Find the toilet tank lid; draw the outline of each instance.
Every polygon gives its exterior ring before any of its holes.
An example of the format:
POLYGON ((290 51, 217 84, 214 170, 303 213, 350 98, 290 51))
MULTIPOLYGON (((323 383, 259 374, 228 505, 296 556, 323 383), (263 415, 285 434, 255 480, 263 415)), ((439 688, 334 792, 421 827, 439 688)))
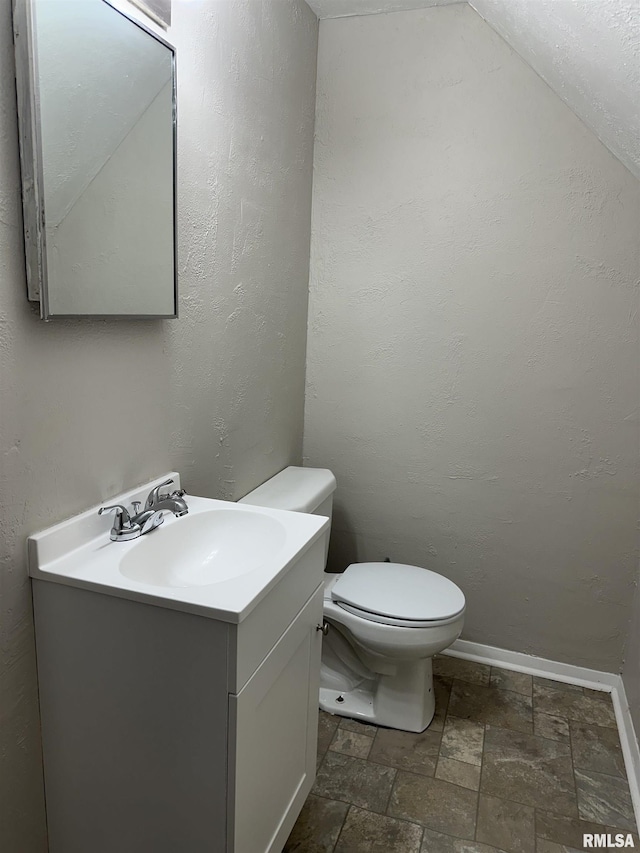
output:
POLYGON ((325 499, 332 495, 336 487, 336 480, 331 470, 325 469, 289 466, 248 494, 238 502, 277 509, 311 513, 315 511, 325 499))
POLYGON ((373 614, 396 618, 423 622, 444 620, 459 615, 465 608, 465 597, 457 585, 445 577, 429 570, 411 565, 390 563, 371 562, 351 564, 332 586, 331 595, 334 601, 343 602, 373 614))

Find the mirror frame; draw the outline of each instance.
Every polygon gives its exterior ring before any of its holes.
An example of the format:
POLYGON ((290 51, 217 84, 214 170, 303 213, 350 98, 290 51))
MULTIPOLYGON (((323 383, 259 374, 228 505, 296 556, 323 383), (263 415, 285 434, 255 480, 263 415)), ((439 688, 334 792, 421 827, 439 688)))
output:
POLYGON ((173 205, 173 275, 174 313, 167 314, 50 314, 47 266, 39 87, 38 83, 37 40, 34 24, 35 0, 13 0, 13 35, 15 52, 17 101, 27 289, 27 300, 40 303, 40 317, 45 320, 86 318, 101 319, 146 319, 155 320, 178 318, 177 154, 177 111, 176 48, 157 33, 126 13, 110 0, 100 0, 128 21, 171 50, 172 69, 173 205))

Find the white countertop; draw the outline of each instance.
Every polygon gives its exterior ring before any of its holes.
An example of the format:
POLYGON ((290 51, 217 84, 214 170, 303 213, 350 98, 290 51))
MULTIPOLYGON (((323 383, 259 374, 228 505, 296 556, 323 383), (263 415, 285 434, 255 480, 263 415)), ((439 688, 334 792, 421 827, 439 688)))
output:
MULTIPOLYGON (((190 514, 179 518, 166 512, 164 522, 158 529, 130 541, 114 542, 108 538, 114 516, 106 515, 98 516, 99 505, 28 538, 29 573, 35 579, 65 584, 119 597, 198 614, 210 618, 236 623, 241 622, 288 571, 294 562, 318 539, 328 534, 329 519, 319 516, 185 495, 190 514), (234 577, 207 585, 182 587, 158 585, 132 580, 119 570, 120 561, 147 537, 161 538, 170 526, 179 525, 192 515, 217 510, 258 513, 279 520, 285 531, 282 544, 272 553, 265 552, 264 558, 256 568, 234 577)), ((170 473, 134 490, 107 500, 105 504, 121 503, 128 507, 134 499, 144 501, 151 488, 172 476, 177 489, 180 481, 178 473, 170 473)))

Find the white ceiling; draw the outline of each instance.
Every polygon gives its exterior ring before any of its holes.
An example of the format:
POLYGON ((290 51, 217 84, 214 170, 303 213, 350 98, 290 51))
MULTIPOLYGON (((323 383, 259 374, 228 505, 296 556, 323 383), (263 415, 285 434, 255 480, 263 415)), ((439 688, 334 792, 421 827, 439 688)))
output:
POLYGON ((460 2, 460 0, 305 0, 319 18, 329 18, 348 17, 358 15, 410 10, 450 4, 460 2))
MULTIPOLYGON (((636 177, 640 178, 640 2, 636 0, 471 0, 470 4, 534 69, 636 177)), ((308 4, 320 18, 340 17, 448 5, 457 0, 307 0, 308 4)))

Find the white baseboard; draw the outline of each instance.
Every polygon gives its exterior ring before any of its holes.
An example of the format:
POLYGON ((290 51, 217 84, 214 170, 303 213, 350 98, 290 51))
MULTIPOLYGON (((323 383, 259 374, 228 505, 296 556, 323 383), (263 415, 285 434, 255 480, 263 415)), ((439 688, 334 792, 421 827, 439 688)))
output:
POLYGON ((620 675, 586 668, 463 640, 458 640, 442 654, 512 670, 611 693, 637 825, 640 830, 640 749, 630 712, 623 681, 620 675))
POLYGON ((640 832, 640 751, 637 733, 635 731, 622 677, 617 675, 618 683, 612 691, 612 696, 625 763, 637 825, 640 832))
POLYGON ((475 661, 551 679, 567 683, 575 684, 593 689, 611 692, 619 679, 618 675, 559 662, 463 640, 457 640, 444 654, 475 661))

